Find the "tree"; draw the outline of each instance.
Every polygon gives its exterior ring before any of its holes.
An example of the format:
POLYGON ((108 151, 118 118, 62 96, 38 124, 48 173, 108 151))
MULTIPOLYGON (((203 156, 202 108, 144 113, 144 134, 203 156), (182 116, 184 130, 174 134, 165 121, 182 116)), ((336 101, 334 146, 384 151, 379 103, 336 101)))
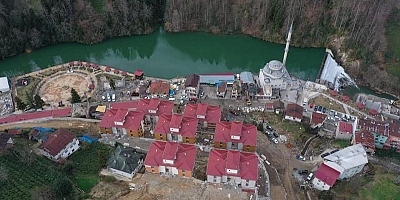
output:
POLYGON ((27 106, 17 95, 15 98, 15 102, 17 106, 17 109, 20 110, 25 110, 27 106))
POLYGON ((115 90, 115 83, 114 79, 109 79, 109 83, 111 88, 113 89, 111 90, 115 90))
POLYGON ((257 130, 259 131, 263 131, 263 123, 258 123, 257 126, 257 130))
POLYGON ((81 101, 79 94, 78 94, 74 88, 72 88, 71 91, 71 103, 80 103, 81 101))
POLYGON ((34 102, 32 95, 27 92, 29 91, 26 91, 25 96, 26 94, 27 104, 29 107, 30 108, 34 108, 35 107, 34 102))
POLYGON ((52 188, 55 195, 60 199, 67 199, 67 198, 72 196, 73 194, 73 186, 70 180, 69 180, 66 178, 60 177, 53 183, 53 187, 52 188))
POLYGON ((51 200, 55 199, 55 195, 49 186, 44 185, 42 186, 33 188, 31 191, 31 199, 40 200, 51 200))
POLYGON ((42 100, 41 95, 40 97, 37 93, 34 97, 35 107, 37 109, 42 109, 45 104, 46 103, 42 100))
POLYGON ((0 183, 7 181, 8 183, 8 173, 9 175, 8 171, 5 167, 1 166, 0 169, 0 183))

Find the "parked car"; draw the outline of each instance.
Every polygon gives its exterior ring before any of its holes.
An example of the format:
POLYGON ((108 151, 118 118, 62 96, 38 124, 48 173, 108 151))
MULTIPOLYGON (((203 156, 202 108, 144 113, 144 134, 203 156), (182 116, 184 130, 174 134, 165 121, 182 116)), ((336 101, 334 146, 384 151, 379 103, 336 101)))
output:
POLYGON ((276 138, 272 138, 272 141, 276 144, 278 144, 279 143, 277 139, 276 138))
POLYGON ((116 96, 114 92, 111 97, 113 102, 117 101, 116 100, 116 96))
POLYGON ((322 109, 323 114, 324 112, 325 114, 327 110, 324 106, 322 109))
POLYGON ((307 176, 307 180, 310 181, 313 177, 314 176, 313 173, 311 173, 307 176))
POLYGON ((328 152, 327 153, 321 154, 321 158, 323 158, 331 154, 328 152))
POLYGON ((330 154, 331 154, 335 153, 339 151, 339 149, 336 149, 330 152, 330 154))
POLYGON ((320 112, 321 114, 323 107, 321 106, 319 106, 317 112, 320 112))
POLYGON ((331 110, 329 114, 332 115, 334 115, 334 110, 331 110))
POLYGON ((120 97, 123 97, 124 95, 125 94, 121 91, 120 93, 120 97))
POLYGON ((102 100, 105 101, 106 99, 106 98, 103 94, 102 96, 102 100))
POLYGON ((315 106, 314 109, 315 113, 317 111, 319 106, 315 106))
POLYGON ((313 108, 314 106, 314 104, 312 102, 310 105, 310 108, 313 108))
POLYGON ((268 130, 273 131, 274 129, 270 126, 268 124, 267 128, 268 130))
POLYGON ((279 136, 279 134, 275 132, 273 132, 274 137, 278 138, 279 136))
POLYGON ((106 97, 107 95, 107 101, 111 102, 109 101, 111 101, 111 97, 109 93, 107 93, 106 97))
POLYGON ((296 159, 304 161, 306 161, 305 157, 304 157, 300 155, 296 155, 296 159))
POLYGON ((300 174, 307 174, 310 172, 307 170, 297 170, 297 173, 300 174))
POLYGON ((203 97, 204 95, 204 91, 201 91, 200 93, 200 97, 203 97))
POLYGON ((271 135, 271 132, 267 131, 265 131, 266 136, 267 135, 271 135))

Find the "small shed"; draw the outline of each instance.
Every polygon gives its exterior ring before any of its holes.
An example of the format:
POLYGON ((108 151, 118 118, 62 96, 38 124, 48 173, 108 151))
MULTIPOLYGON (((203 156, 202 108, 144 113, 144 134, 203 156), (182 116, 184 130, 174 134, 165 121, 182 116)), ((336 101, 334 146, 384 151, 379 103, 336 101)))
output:
POLYGON ((77 63, 78 66, 81 66, 82 64, 81 60, 80 62, 79 60, 77 63))
POLYGON ((69 64, 68 62, 69 66, 74 66, 76 64, 73 62, 69 62, 69 64))
POLYGON ((127 74, 128 73, 124 71, 122 72, 121 73, 122 76, 126 76, 127 74))
POLYGON ((331 96, 336 97, 338 94, 338 92, 334 90, 331 90, 330 93, 331 96))
POLYGON ((378 114, 378 111, 374 109, 370 109, 369 112, 369 114, 374 116, 378 114))
POLYGON ((111 68, 110 67, 106 67, 105 70, 106 72, 110 72, 111 70, 111 68))
POLYGON ((347 96, 342 96, 341 98, 343 102, 346 102, 350 100, 351 99, 347 96))
POLYGON ((100 67, 96 64, 92 64, 92 66, 94 69, 98 69, 100 67))
POLYGON ((89 84, 88 88, 91 90, 92 90, 96 87, 92 84, 89 84))
POLYGON ((114 74, 119 74, 119 70, 118 69, 114 69, 114 74))
POLYGON ((85 65, 86 67, 90 67, 91 65, 91 63, 90 62, 86 62, 85 65))
POLYGON ((144 75, 144 71, 142 70, 137 69, 134 73, 135 77, 135 78, 140 80, 143 79, 144 75))
POLYGON ((360 102, 358 104, 357 102, 357 107, 359 110, 363 110, 365 108, 365 104, 364 104, 360 102))

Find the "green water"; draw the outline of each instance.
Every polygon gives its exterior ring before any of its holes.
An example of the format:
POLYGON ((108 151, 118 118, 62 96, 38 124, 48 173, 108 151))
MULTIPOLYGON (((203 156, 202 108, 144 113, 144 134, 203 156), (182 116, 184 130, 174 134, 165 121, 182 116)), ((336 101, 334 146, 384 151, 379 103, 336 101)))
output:
MULTIPOLYGON (((216 35, 204 33, 164 33, 159 31, 148 35, 127 37, 111 39, 95 45, 84 45, 75 43, 59 44, 35 50, 30 53, 25 53, 0 61, 0 75, 7 76, 13 76, 49 67, 58 64, 76 60, 88 61, 113 67, 132 72, 138 69, 145 70, 145 75, 165 78, 170 78, 187 75, 193 73, 216 73, 250 71, 256 74, 269 61, 274 59, 283 60, 284 45, 270 43, 247 36, 239 35, 232 36, 228 35, 216 35)), ((306 80, 315 80, 324 55, 324 48, 297 48, 291 47, 286 64, 289 72, 293 75, 306 80)))

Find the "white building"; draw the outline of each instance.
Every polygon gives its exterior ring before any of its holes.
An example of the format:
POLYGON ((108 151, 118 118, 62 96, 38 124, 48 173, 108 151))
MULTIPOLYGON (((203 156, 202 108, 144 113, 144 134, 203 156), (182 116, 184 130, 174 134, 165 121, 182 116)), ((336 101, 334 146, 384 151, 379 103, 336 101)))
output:
POLYGON ((6 77, 0 77, 0 93, 4 93, 5 92, 10 91, 11 87, 11 85, 10 80, 6 77))
POLYGON ((60 128, 55 132, 48 137, 39 147, 41 154, 54 161, 59 161, 59 159, 64 159, 68 157, 74 152, 79 149, 80 145, 79 144, 79 140, 69 131, 65 129, 60 128))

